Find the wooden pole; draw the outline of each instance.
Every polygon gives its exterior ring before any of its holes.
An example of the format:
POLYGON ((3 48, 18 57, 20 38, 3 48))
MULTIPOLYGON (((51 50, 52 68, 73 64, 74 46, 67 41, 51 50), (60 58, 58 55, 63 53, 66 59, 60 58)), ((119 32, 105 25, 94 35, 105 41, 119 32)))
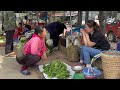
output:
POLYGON ((73 36, 72 27, 72 23, 71 14, 71 10, 70 13, 70 23, 71 31, 72 41, 72 45, 73 43, 73 36))

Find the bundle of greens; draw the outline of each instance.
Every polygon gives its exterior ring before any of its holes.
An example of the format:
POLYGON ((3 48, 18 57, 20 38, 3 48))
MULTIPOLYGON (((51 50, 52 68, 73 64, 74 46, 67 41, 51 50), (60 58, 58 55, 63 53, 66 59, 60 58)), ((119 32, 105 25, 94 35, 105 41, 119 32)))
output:
POLYGON ((22 37, 20 40, 20 44, 23 45, 24 45, 27 39, 25 38, 27 37, 22 37))
POLYGON ((19 42, 16 46, 17 49, 23 47, 23 46, 25 43, 27 39, 26 37, 21 37, 20 41, 19 42))
POLYGON ((52 78, 57 77, 59 79, 68 79, 70 75, 70 73, 67 69, 67 67, 64 63, 59 60, 55 60, 51 62, 46 66, 44 64, 43 69, 43 73, 47 74, 49 78, 52 78))
POLYGON ((0 39, 0 44, 2 44, 6 42, 6 40, 5 36, 1 36, 0 39))

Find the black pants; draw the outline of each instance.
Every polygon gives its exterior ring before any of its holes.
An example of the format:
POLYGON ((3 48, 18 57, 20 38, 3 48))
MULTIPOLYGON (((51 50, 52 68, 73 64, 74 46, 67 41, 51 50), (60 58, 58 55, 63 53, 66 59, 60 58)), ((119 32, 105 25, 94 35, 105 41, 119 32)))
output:
POLYGON ((53 41, 53 47, 57 47, 59 42, 59 35, 54 34, 56 35, 52 36, 52 38, 51 38, 53 41))
POLYGON ((13 52, 13 38, 15 30, 12 30, 4 32, 6 33, 6 41, 5 50, 5 54, 7 54, 13 52))
POLYGON ((40 61, 41 57, 40 59, 40 56, 36 55, 29 54, 31 55, 26 55, 23 60, 18 60, 20 59, 16 57, 17 62, 20 64, 25 66, 26 67, 30 67, 34 65, 35 64, 40 61))

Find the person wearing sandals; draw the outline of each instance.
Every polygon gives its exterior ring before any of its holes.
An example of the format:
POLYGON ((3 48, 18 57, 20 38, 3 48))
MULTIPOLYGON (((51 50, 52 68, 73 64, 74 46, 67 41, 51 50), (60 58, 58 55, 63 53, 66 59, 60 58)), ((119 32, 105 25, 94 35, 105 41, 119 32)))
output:
POLYGON ((93 57, 98 54, 99 54, 104 51, 107 50, 111 49, 110 48, 110 45, 108 41, 105 36, 104 36, 100 30, 98 25, 95 21, 91 20, 87 20, 89 21, 85 24, 85 28, 84 29, 80 29, 81 34, 82 32, 83 38, 83 42, 82 40, 83 44, 82 42, 83 45, 80 50, 80 65, 85 66, 88 68, 91 67, 91 57, 93 57))
POLYGON ((21 73, 25 75, 30 75, 30 71, 28 71, 28 68, 32 66, 36 65, 36 63, 40 61, 41 57, 42 58, 45 60, 47 59, 46 50, 47 50, 45 44, 44 38, 46 37, 46 28, 41 26, 37 26, 35 29, 34 35, 33 33, 30 38, 28 40, 23 47, 23 52, 24 56, 23 60, 18 60, 20 59, 16 57, 16 59, 18 63, 23 65, 21 69, 21 73))
POLYGON ((4 30, 6 34, 5 37, 6 35, 6 39, 5 52, 5 56, 8 57, 8 56, 12 56, 16 53, 14 52, 13 51, 13 47, 14 49, 13 44, 13 38, 15 30, 17 26, 16 21, 16 16, 14 11, 2 11, 3 15, 2 18, 3 16, 2 20, 3 18, 3 24, 4 30))

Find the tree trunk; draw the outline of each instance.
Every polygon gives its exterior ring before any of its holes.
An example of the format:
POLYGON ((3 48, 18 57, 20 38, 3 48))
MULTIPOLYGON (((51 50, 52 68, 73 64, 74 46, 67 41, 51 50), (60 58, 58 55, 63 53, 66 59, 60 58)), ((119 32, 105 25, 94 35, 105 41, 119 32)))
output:
POLYGON ((45 15, 46 13, 45 25, 47 25, 48 13, 46 10, 45 15))
POLYGON ((85 23, 88 22, 89 16, 89 11, 86 11, 85 19, 85 23))
POLYGON ((100 30, 103 32, 104 27, 103 23, 104 19, 104 14, 103 16, 104 12, 103 11, 99 11, 98 19, 99 19, 100 30))
POLYGON ((55 10, 54 12, 54 23, 55 21, 55 10))
POLYGON ((103 24, 103 34, 105 35, 106 26, 107 18, 107 12, 104 14, 105 18, 104 16, 105 22, 103 24))
POLYGON ((78 11, 78 21, 77 26, 83 25, 82 24, 82 11, 78 11))
POLYGON ((63 22, 65 23, 65 12, 64 10, 63 22))

